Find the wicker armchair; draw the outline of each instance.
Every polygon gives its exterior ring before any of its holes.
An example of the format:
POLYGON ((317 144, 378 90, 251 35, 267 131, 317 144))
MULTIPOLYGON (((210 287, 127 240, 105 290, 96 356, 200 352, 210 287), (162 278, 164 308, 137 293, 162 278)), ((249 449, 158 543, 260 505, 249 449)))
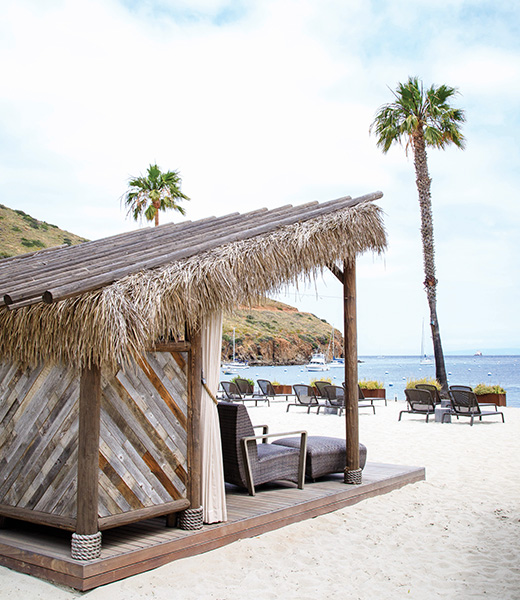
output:
POLYGON ((400 421, 403 413, 407 413, 425 415, 427 423, 429 419, 429 415, 435 413, 435 403, 430 391, 412 388, 410 389, 405 389, 405 394, 408 406, 407 410, 400 411, 398 420, 400 421))
POLYGON ((256 436, 246 408, 243 404, 220 402, 217 407, 219 417, 224 467, 224 478, 226 482, 248 489, 250 495, 255 495, 255 486, 277 480, 287 480, 297 483, 298 489, 303 489, 304 484, 307 436, 307 431, 295 431, 287 433, 269 434, 267 426, 262 426, 263 434, 256 436), (300 443, 299 448, 293 448, 267 443, 267 438, 291 435, 299 434, 300 443))

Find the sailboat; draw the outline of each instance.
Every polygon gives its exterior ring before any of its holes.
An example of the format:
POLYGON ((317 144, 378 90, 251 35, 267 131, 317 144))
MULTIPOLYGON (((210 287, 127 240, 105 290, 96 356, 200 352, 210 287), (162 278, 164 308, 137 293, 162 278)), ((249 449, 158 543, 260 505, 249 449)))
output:
POLYGON ((232 374, 236 372, 241 369, 246 369, 250 367, 247 362, 240 361, 236 360, 235 355, 235 328, 233 328, 233 358, 232 362, 223 364, 221 369, 227 374, 232 374))
POLYGON ((334 354, 334 326, 332 327, 331 346, 331 350, 332 358, 330 364, 329 362, 330 367, 335 368, 345 367, 344 366, 344 360, 343 358, 335 357, 334 354))
POLYGON ((424 320, 423 318, 422 325, 422 334, 421 345, 420 364, 426 365, 429 364, 433 364, 433 362, 432 358, 426 355, 424 351, 424 320))

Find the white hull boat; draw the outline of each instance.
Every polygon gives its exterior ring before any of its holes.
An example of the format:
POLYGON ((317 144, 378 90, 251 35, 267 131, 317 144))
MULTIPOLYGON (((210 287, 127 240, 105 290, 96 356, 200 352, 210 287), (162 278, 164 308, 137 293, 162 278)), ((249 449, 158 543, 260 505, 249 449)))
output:
POLYGON ((307 371, 312 371, 317 372, 330 370, 330 365, 326 361, 324 353, 314 353, 312 356, 310 361, 305 367, 307 371))

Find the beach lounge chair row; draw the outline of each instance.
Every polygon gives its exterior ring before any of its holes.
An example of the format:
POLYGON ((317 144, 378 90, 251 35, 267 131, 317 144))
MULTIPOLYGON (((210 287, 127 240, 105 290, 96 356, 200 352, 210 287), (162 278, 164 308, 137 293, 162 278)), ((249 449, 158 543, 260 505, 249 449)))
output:
MULTIPOLYGON (((470 386, 454 385, 449 387, 449 404, 445 408, 450 409, 443 412, 441 422, 444 423, 448 417, 455 416, 459 419, 459 417, 470 417, 470 425, 473 425, 475 418, 478 418, 481 422, 483 417, 500 415, 504 423, 504 414, 498 411, 496 404, 479 404, 477 397, 470 386)), ((439 392, 435 386, 428 384, 417 384, 415 388, 405 389, 405 394, 407 402, 407 410, 400 411, 398 420, 400 421, 402 414, 407 413, 425 415, 427 423, 431 414, 435 414, 436 407, 442 405, 442 401, 439 392)))
MULTIPOLYGON (((296 402, 287 405, 287 413, 291 406, 303 406, 307 408, 307 412, 310 413, 311 408, 316 408, 317 415, 322 408, 335 410, 340 417, 345 407, 345 383, 340 386, 332 385, 327 382, 315 382, 313 386, 302 384, 293 385, 296 397, 296 402)), ((358 386, 359 399, 358 408, 371 408, 375 415, 375 407, 373 403, 373 399, 366 399, 363 395, 362 389, 358 386)))
MULTIPOLYGON (((236 378, 233 382, 225 381, 221 382, 225 400, 233 402, 254 402, 256 407, 259 402, 266 402, 270 407, 270 399, 283 398, 287 401, 293 396, 295 401, 287 405, 287 412, 291 406, 306 407, 308 414, 312 408, 316 408, 316 413, 319 414, 321 408, 333 409, 340 417, 345 407, 345 383, 340 386, 332 385, 327 381, 317 381, 312 386, 304 384, 297 384, 293 385, 294 394, 277 394, 271 382, 261 379, 257 380, 260 392, 255 392, 253 387, 249 380, 236 378)), ((375 415, 374 400, 380 400, 387 401, 383 398, 366 398, 358 384, 359 403, 358 408, 370 408, 375 415)))

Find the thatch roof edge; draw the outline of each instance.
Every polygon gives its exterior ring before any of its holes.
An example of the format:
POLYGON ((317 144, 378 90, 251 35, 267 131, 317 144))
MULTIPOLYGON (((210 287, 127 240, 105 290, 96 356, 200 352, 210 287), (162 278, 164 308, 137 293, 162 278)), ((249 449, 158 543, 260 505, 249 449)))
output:
POLYGON ((41 303, 12 311, 0 306, 0 358, 14 358, 28 364, 43 360, 53 362, 66 362, 81 366, 93 363, 115 367, 125 362, 129 355, 141 354, 154 341, 170 332, 183 330, 185 323, 196 328, 204 315, 214 310, 229 309, 238 304, 247 304, 298 280, 299 276, 314 278, 333 262, 354 259, 356 255, 368 251, 382 253, 386 246, 386 235, 382 220, 382 209, 371 202, 363 202, 353 206, 329 213, 308 221, 284 226, 263 235, 225 245, 157 269, 151 269, 130 275, 104 288, 49 305, 41 303))

